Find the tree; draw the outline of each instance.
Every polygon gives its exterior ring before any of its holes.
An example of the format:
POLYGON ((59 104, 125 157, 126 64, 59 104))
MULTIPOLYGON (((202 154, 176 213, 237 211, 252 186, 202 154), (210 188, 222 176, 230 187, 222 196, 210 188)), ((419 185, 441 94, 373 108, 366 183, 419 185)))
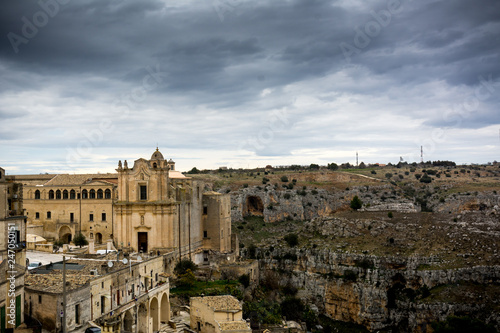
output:
POLYGON ((193 273, 190 269, 187 269, 185 273, 178 276, 180 277, 176 280, 176 286, 179 287, 190 288, 194 286, 196 282, 196 278, 193 273))
POLYGON ((189 270, 191 271, 189 272, 194 272, 197 270, 197 266, 194 262, 189 259, 183 259, 177 263, 174 269, 174 273, 179 276, 185 274, 189 270))
POLYGON ((285 175, 284 174, 281 178, 281 181, 284 182, 288 182, 289 181, 287 176, 285 175))
POLYGON ((348 169, 352 167, 348 161, 347 163, 345 163, 341 164, 340 168, 341 167, 343 169, 348 169))
POLYGON ((425 174, 420 178, 420 182, 425 183, 430 183, 432 182, 432 178, 426 174, 425 174))
POLYGON ((350 204, 350 207, 355 210, 357 210, 361 208, 363 203, 362 202, 360 198, 356 195, 352 200, 350 204))
POLYGON ((312 170, 319 170, 320 166, 317 164, 310 164, 309 168, 312 170))
POLYGON ((81 245, 82 246, 88 245, 88 242, 83 234, 80 233, 74 237, 73 242, 76 245, 74 246, 79 246, 81 249, 81 245))
POLYGON ((327 167, 329 170, 333 170, 334 171, 338 169, 340 167, 335 163, 329 163, 327 166, 327 167))
POLYGON ((200 173, 200 169, 199 171, 196 167, 193 167, 189 172, 188 170, 187 174, 198 174, 200 173))

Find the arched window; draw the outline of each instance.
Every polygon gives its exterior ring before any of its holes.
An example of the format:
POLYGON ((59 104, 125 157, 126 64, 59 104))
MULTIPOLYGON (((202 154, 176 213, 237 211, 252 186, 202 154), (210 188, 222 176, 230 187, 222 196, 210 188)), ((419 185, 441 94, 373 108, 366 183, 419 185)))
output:
POLYGON ((41 198, 40 193, 39 189, 38 191, 37 189, 35 192, 35 199, 40 199, 41 198))
POLYGON ((61 199, 61 192, 62 191, 58 190, 56 192, 56 199, 61 199))
POLYGON ((111 191, 110 189, 106 189, 105 192, 105 198, 107 199, 111 199, 111 191))
POLYGON ((71 190, 70 193, 70 199, 76 199, 76 194, 75 190, 71 190))
POLYGON ((98 189, 97 194, 97 199, 103 199, 103 191, 102 189, 98 189))
POLYGON ((88 192, 85 188, 83 191, 82 189, 82 199, 87 199, 88 197, 88 192))
POLYGON ((54 199, 54 192, 55 191, 51 190, 49 192, 49 199, 54 199))
POLYGON ((65 190, 63 192, 63 199, 68 199, 69 197, 68 192, 69 191, 65 190))
POLYGON ((95 199, 96 197, 96 193, 94 189, 91 189, 89 193, 89 198, 91 199, 95 199))

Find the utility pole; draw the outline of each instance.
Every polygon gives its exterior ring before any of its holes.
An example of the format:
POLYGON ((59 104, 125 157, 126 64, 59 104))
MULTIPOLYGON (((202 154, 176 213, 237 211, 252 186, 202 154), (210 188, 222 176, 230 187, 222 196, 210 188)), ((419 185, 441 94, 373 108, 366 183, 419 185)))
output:
POLYGON ((423 146, 421 146, 421 163, 423 163, 423 146))
POLYGON ((358 152, 356 152, 356 167, 358 167, 358 152))
POLYGON ((65 256, 63 256, 63 310, 62 323, 63 333, 67 333, 66 324, 66 317, 67 313, 66 308, 66 265, 65 256))

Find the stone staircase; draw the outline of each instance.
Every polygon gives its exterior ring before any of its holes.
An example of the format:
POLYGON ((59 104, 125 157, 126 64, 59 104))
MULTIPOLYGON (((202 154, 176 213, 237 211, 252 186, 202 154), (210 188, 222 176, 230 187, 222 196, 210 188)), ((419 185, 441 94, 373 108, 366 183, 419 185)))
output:
POLYGON ((159 332, 164 333, 175 333, 194 332, 194 331, 190 329, 189 322, 189 314, 188 316, 184 315, 180 315, 172 318, 169 323, 165 324, 162 324, 161 328, 159 332))

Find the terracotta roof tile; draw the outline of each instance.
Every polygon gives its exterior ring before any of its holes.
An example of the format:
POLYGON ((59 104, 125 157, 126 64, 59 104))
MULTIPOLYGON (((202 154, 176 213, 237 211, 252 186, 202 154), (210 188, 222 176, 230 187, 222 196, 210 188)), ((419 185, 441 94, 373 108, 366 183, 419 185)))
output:
POLYGON ((242 307, 239 301, 235 297, 227 295, 228 296, 212 296, 196 297, 196 299, 210 307, 215 311, 233 310, 242 310, 242 307))

